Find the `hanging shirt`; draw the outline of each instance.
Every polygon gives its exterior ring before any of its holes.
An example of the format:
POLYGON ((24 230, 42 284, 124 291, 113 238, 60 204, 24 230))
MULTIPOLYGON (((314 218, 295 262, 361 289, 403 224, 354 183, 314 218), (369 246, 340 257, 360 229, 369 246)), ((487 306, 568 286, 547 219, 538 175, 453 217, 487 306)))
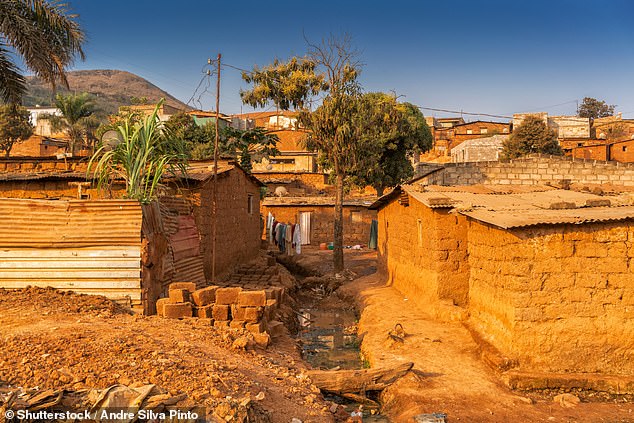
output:
POLYGON ((301 254, 301 228, 300 224, 296 224, 294 228, 293 237, 293 243, 295 250, 296 254, 301 254))

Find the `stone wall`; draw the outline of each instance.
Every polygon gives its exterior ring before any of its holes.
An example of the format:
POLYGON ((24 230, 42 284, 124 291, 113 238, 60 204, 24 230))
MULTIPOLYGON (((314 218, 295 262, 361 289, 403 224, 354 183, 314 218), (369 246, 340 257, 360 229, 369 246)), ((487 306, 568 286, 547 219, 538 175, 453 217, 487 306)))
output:
MULTIPOLYGON (((299 216, 301 212, 311 212, 311 245, 317 246, 321 243, 328 243, 334 241, 334 206, 309 205, 303 206, 294 205, 282 206, 266 206, 262 205, 262 214, 265 218, 270 211, 279 222, 296 224, 299 223, 299 216)), ((376 211, 368 210, 367 207, 357 206, 344 206, 343 212, 344 226, 344 245, 355 245, 359 244, 366 245, 369 243, 371 221, 377 218, 376 211), (360 221, 353 221, 353 212, 360 213, 354 218, 360 218, 360 221)))
MULTIPOLYGON (((222 275, 238 264, 247 262, 257 256, 260 246, 261 221, 260 214, 260 188, 239 169, 235 168, 223 173, 218 176, 217 196, 218 200, 216 235, 216 275, 222 275), (249 196, 251 196, 252 206, 250 214, 248 208, 249 196)), ((194 202, 194 214, 201 237, 200 244, 203 252, 205 276, 212 283, 212 249, 213 241, 212 218, 213 212, 212 201, 213 179, 192 190, 187 196, 194 202)))
MULTIPOLYGON (((613 184, 627 186, 634 186, 634 163, 621 163, 593 161, 559 157, 530 157, 511 161, 489 162, 455 163, 446 163, 442 169, 420 179, 416 183, 432 185, 469 185, 473 184, 528 185, 555 183, 567 180, 572 183, 587 184, 613 184)), ((417 169, 419 174, 430 167, 423 165, 417 169)))
POLYGON ((379 211, 378 264, 378 269, 396 288, 421 307, 427 309, 437 306, 440 300, 447 300, 450 304, 467 305, 469 269, 467 258, 466 217, 450 214, 444 209, 431 209, 415 201, 410 201, 410 205, 406 207, 394 201, 379 211))
POLYGON ((520 370, 561 373, 574 372, 622 375, 634 375, 634 227, 634 223, 624 222, 545 226, 506 231, 472 220, 469 225, 468 242, 470 272, 469 307, 472 325, 481 336, 509 357, 518 360, 520 370))

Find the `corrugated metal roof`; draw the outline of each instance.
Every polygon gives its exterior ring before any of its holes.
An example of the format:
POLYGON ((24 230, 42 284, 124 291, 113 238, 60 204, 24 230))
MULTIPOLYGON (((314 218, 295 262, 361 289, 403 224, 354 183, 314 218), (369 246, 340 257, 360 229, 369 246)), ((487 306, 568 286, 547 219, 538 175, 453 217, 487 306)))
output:
POLYGON ((40 172, 36 173, 16 172, 4 172, 0 173, 0 181, 20 181, 37 180, 58 178, 65 179, 77 179, 86 180, 86 172, 69 172, 65 171, 63 172, 40 172))
POLYGON ((634 206, 624 206, 622 207, 595 207, 575 209, 553 210, 548 210, 546 214, 543 210, 495 211, 482 209, 466 210, 459 210, 460 213, 475 219, 481 221, 506 229, 524 227, 545 224, 579 224, 597 222, 619 221, 624 220, 634 219, 634 206))
POLYGON ((455 187, 422 187, 411 185, 399 187, 373 204, 371 208, 380 208, 395 198, 399 192, 404 191, 412 198, 430 208, 448 208, 467 216, 503 228, 510 228, 530 226, 542 224, 578 224, 594 222, 634 219, 634 210, 633 199, 629 194, 613 195, 596 195, 590 193, 550 188, 538 189, 529 188, 523 191, 515 187, 499 191, 499 187, 477 186, 455 187))
POLYGON ((78 200, 62 201, 13 199, 0 199, 0 247, 88 247, 109 245, 136 246, 141 244, 141 234, 142 212, 140 202, 133 200, 78 200))

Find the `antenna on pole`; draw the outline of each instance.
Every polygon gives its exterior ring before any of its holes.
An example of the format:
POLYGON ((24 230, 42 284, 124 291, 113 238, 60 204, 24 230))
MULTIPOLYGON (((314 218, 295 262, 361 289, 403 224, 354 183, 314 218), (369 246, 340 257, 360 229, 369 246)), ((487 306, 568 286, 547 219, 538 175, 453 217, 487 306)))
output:
POLYGON ((216 281, 216 252, 217 230, 217 180, 219 148, 219 117, 220 95, 220 78, 221 54, 219 53, 217 57, 217 71, 216 94, 216 105, 215 128, 214 151, 213 179, 212 202, 212 270, 211 275, 213 285, 216 281))

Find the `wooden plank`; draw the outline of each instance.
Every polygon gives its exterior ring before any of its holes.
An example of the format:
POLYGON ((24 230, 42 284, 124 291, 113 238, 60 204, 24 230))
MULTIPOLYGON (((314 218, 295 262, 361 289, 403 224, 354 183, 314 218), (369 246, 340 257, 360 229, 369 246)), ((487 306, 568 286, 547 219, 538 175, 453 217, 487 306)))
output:
POLYGON ((314 385, 324 391, 338 394, 343 393, 357 393, 361 392, 382 390, 409 372, 413 365, 412 361, 395 366, 385 368, 354 370, 325 371, 317 370, 308 371, 308 375, 314 385))

